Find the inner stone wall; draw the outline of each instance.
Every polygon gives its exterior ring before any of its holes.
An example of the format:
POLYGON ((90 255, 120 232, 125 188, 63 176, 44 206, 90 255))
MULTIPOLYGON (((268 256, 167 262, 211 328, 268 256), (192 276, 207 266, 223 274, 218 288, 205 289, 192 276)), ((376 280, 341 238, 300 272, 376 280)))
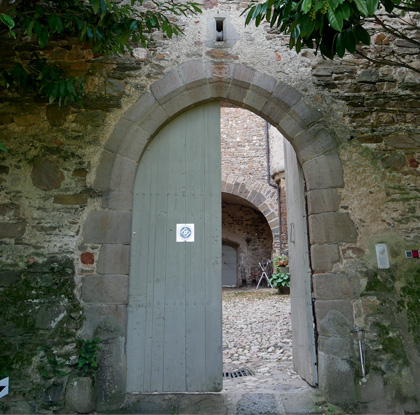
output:
POLYGON ((238 286, 255 286, 258 282, 261 272, 258 262, 265 263, 271 259, 273 238, 271 231, 264 216, 256 210, 249 207, 223 202, 222 205, 222 238, 223 242, 233 243, 237 246, 238 268, 238 286))

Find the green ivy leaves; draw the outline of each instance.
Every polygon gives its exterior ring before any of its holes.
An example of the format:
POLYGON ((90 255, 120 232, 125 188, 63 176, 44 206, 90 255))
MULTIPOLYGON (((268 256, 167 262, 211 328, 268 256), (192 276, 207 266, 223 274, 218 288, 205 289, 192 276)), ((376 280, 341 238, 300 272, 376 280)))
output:
POLYGON ((288 0, 267 0, 258 4, 252 2, 243 13, 246 17, 245 24, 249 24, 253 20, 257 27, 264 18, 273 27, 277 27, 282 32, 290 35, 289 48, 295 48, 298 53, 304 45, 315 49, 315 54, 319 49, 322 55, 332 59, 336 55, 343 57, 346 52, 354 53, 359 43, 370 45, 370 35, 362 25, 365 18, 373 15, 382 4, 388 11, 392 11, 396 4, 400 4, 401 0, 303 0, 296 1, 288 0))

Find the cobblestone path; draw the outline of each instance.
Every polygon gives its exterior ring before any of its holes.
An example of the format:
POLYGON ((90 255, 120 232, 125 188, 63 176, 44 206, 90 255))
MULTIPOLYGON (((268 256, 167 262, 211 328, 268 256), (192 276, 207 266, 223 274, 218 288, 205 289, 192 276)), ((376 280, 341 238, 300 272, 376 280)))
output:
POLYGON ((292 344, 290 314, 290 295, 278 295, 276 290, 266 288, 257 290, 223 289, 223 371, 227 372, 242 369, 250 369, 255 375, 241 378, 224 379, 224 391, 228 392, 233 389, 248 389, 254 391, 297 391, 311 389, 293 370, 292 355, 292 344))

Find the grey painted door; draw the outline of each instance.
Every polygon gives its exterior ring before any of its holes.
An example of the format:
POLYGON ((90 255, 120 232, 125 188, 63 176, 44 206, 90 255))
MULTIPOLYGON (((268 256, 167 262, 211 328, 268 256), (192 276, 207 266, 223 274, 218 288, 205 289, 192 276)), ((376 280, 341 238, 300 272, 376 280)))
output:
POLYGON ((237 255, 236 251, 232 246, 228 245, 222 245, 222 282, 223 286, 237 286, 237 255))
POLYGON ((134 188, 133 233, 132 240, 127 345, 127 392, 192 392, 219 391, 222 387, 222 338, 221 279, 221 193, 220 108, 218 103, 210 103, 185 112, 165 126, 150 143, 141 159, 134 188), (195 242, 176 242, 176 224, 194 224, 195 242))
POLYGON ((286 195, 289 247, 289 263, 291 278, 291 311, 293 354, 293 361, 296 372, 312 386, 318 385, 318 377, 316 357, 314 325, 311 295, 311 273, 310 269, 307 225, 303 175, 301 167, 297 160, 295 151, 288 141, 283 140, 285 153, 286 195))

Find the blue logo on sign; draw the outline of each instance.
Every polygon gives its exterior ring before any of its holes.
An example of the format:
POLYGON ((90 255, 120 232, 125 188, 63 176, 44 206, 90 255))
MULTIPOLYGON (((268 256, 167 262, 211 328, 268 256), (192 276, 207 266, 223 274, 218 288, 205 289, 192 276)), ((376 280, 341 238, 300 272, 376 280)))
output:
POLYGON ((191 237, 192 233, 192 231, 190 227, 186 226, 183 226, 180 231, 180 235, 183 239, 187 239, 191 237))

